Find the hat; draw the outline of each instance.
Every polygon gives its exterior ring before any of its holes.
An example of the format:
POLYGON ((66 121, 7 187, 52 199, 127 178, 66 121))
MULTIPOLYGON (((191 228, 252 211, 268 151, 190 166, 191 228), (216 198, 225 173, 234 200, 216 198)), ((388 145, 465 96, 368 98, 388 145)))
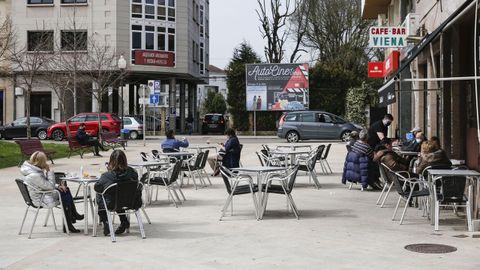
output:
POLYGON ((410 132, 414 133, 422 131, 420 130, 422 129, 418 127, 414 127, 416 128, 413 128, 410 132))

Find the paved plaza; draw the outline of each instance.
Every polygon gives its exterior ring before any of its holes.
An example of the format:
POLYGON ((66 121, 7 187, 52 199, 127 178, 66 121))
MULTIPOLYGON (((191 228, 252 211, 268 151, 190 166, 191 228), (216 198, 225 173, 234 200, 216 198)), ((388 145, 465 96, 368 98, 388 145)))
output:
MULTIPOLYGON (((23 235, 17 235, 25 208, 25 204, 14 181, 20 175, 17 167, 0 170, 0 180, 2 184, 0 191, 0 211, 2 215, 0 226, 0 269, 229 269, 447 269, 480 269, 480 262, 477 258, 480 250, 480 239, 467 231, 464 217, 456 217, 448 211, 442 211, 442 217, 447 216, 448 220, 441 220, 439 232, 435 232, 420 210, 413 208, 408 209, 404 225, 391 221, 394 204, 399 197, 394 193, 390 196, 384 209, 374 206, 379 193, 370 191, 361 192, 358 187, 348 190, 340 181, 346 151, 345 144, 334 142, 329 158, 334 173, 329 175, 317 174, 322 187, 319 191, 310 184, 306 175, 301 172, 292 194, 300 213, 300 220, 295 219, 292 212, 287 212, 285 196, 270 195, 268 207, 263 220, 257 221, 254 216, 251 196, 235 196, 234 201, 234 216, 228 215, 220 222, 220 211, 227 197, 226 189, 220 176, 212 178, 213 185, 196 190, 190 185, 183 188, 187 201, 177 208, 168 202, 166 190, 160 189, 159 200, 145 208, 153 224, 145 223, 146 239, 142 240, 133 216, 130 234, 118 235, 116 243, 112 243, 109 237, 104 237, 100 227, 98 237, 86 236, 81 233, 67 236, 59 231, 55 232, 52 224, 42 227, 46 211, 41 211, 31 239, 25 234, 33 217, 32 211, 27 219, 23 235), (405 250, 404 246, 418 243, 435 243, 455 246, 458 251, 448 254, 419 254, 405 250)), ((103 158, 94 158, 92 154, 87 154, 83 160, 78 156, 67 159, 57 159, 52 167, 56 171, 78 171, 81 164, 92 175, 98 174, 100 166, 108 159, 110 152, 102 152, 103 158)), ((239 137, 243 145, 242 160, 243 166, 260 165, 255 153, 263 143, 273 144, 285 142, 273 137, 239 137)), ((129 161, 140 161, 139 152, 159 148, 160 139, 149 139, 145 148, 141 141, 130 142, 126 151, 129 161)), ((194 144, 204 144, 207 140, 213 143, 224 141, 224 136, 191 136, 190 141, 194 144)), ((75 223, 76 229, 83 229, 83 221, 75 223)), ((56 216, 59 223, 61 213, 57 210, 56 216)), ((307 142, 313 146, 322 142, 307 142)), ((78 208, 83 212, 83 204, 78 204, 78 208)))

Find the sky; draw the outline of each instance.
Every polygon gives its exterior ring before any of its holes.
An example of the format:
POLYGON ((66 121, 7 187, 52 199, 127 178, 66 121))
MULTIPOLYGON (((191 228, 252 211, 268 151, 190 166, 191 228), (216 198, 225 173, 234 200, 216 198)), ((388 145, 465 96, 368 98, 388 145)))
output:
POLYGON ((264 46, 264 42, 259 31, 259 21, 255 10, 258 7, 257 0, 210 0, 210 64, 214 65, 220 68, 225 69, 233 55, 234 49, 245 40, 250 44, 256 53, 264 59, 264 55, 263 50, 264 46))

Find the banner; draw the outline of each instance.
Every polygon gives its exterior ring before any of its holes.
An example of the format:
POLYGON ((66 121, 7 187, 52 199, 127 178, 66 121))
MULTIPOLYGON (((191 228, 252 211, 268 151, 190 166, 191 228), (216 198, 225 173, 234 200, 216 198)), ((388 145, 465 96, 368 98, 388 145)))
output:
POLYGON ((384 76, 384 62, 369 62, 368 65, 368 78, 383 78, 384 76))
POLYGON ((174 67, 175 65, 175 55, 173 52, 169 52, 149 50, 135 50, 135 65, 150 65, 157 66, 174 67))
POLYGON ((407 46, 407 31, 405 27, 382 27, 374 26, 369 29, 369 47, 374 48, 398 48, 407 46))
POLYGON ((309 64, 250 64, 246 66, 246 106, 247 111, 281 111, 308 110, 309 106, 309 81, 308 76, 309 68, 309 64))

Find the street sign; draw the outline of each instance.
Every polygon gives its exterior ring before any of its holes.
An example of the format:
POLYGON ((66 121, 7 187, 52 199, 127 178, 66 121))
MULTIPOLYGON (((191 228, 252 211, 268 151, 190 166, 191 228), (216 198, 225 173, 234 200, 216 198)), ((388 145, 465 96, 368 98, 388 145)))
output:
POLYGON ((172 115, 176 115, 176 108, 175 107, 171 107, 170 110, 170 114, 172 115))
POLYGON ((161 90, 161 81, 159 80, 155 80, 154 83, 154 93, 156 94, 160 94, 161 90))
POLYGON ((157 105, 159 103, 160 97, 159 95, 150 95, 149 103, 155 105, 157 105))
POLYGON ((149 98, 139 98, 138 103, 141 105, 148 105, 150 102, 149 98))

